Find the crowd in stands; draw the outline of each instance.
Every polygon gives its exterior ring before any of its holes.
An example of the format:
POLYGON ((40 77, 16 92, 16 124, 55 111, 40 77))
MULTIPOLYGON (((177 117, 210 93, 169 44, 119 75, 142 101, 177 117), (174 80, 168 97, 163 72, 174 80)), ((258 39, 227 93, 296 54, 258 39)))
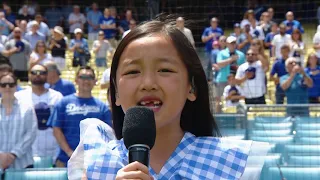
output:
MULTIPOLYGON (((79 122, 87 118, 97 118, 111 126, 111 112, 107 102, 103 102, 93 96, 92 91, 97 81, 94 67, 101 67, 106 69, 100 82, 101 90, 109 87, 110 68, 108 68, 108 54, 112 54, 120 41, 136 26, 137 22, 134 18, 131 10, 126 11, 123 19, 119 18, 115 7, 107 7, 101 13, 97 3, 92 3, 91 9, 82 14, 78 5, 57 8, 53 0, 44 15, 37 13, 33 6, 23 5, 15 17, 8 4, 3 4, 3 9, 0 13, 0 92, 2 96, 0 106, 1 113, 0 120, 0 169, 32 167, 33 161, 31 156, 49 156, 53 158, 56 167, 66 167, 69 159, 80 140, 79 122), (76 71, 75 84, 60 77, 62 71, 68 70, 66 62, 66 55, 68 51, 72 52, 72 67, 81 67, 76 71), (27 89, 22 89, 17 82, 31 82, 31 87, 27 89), (87 66, 94 53, 95 65, 87 66), (86 24, 88 32, 87 37, 84 31, 86 24)), ((273 80, 276 85, 275 96, 276 104, 283 104, 285 96, 288 104, 320 103, 320 26, 313 40, 315 52, 307 55, 302 37, 304 30, 300 22, 294 19, 294 15, 292 11, 287 12, 283 22, 277 22, 273 19, 274 9, 270 8, 257 19, 253 10, 248 10, 245 14, 243 20, 234 24, 234 31, 229 35, 225 35, 224 30, 219 27, 219 19, 215 17, 210 20, 210 26, 204 29, 201 40, 205 45, 205 51, 204 68, 216 102, 216 111, 222 110, 219 102, 226 100, 226 106, 236 106, 240 100, 244 100, 246 104, 266 104, 267 79, 273 80), (265 53, 265 49, 269 49, 269 53, 265 53)), ((191 30, 185 27, 183 17, 178 17, 177 26, 186 36, 195 49, 195 42, 191 30)), ((297 112, 291 108, 291 113, 297 112)), ((308 114, 306 109, 302 113, 308 114)))
MULTIPOLYGON (((218 26, 219 20, 214 16, 210 22, 210 27, 205 28, 202 35, 202 41, 205 45, 206 57, 208 61, 204 65, 209 82, 213 84, 215 94, 216 106, 217 111, 221 110, 220 103, 222 100, 226 100, 226 106, 238 106, 239 100, 243 100, 247 104, 266 104, 266 100, 265 96, 268 91, 267 80, 269 79, 275 83, 276 87, 275 94, 276 104, 283 104, 286 96, 288 104, 320 103, 320 58, 319 54, 320 48, 319 33, 314 34, 313 45, 315 53, 306 54, 306 45, 303 40, 304 29, 299 21, 295 20, 293 12, 289 11, 284 15, 285 19, 280 22, 276 22, 273 18, 274 10, 271 8, 262 13, 259 20, 256 19, 256 15, 253 10, 249 10, 245 13, 242 21, 234 24, 234 31, 229 35, 225 35, 223 30, 218 26)), ((294 114, 293 110, 288 112, 294 114)), ((309 114, 306 111, 305 115, 309 114)))

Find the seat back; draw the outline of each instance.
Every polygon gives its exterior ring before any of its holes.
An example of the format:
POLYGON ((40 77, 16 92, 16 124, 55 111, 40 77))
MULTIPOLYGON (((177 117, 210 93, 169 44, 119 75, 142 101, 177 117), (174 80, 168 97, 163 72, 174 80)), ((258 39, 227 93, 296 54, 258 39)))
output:
POLYGON ((288 167, 280 166, 280 170, 279 167, 273 167, 275 166, 271 167, 267 167, 265 172, 261 174, 261 180, 280 180, 284 178, 287 180, 314 180, 319 179, 320 175, 320 167, 288 167), (282 173, 282 177, 281 175, 282 173))
POLYGON ((5 179, 3 180, 68 180, 67 173, 67 169, 65 168, 31 168, 29 169, 25 169, 17 170, 9 169, 5 171, 5 179))
POLYGON ((309 156, 293 155, 289 155, 288 158, 288 165, 301 166, 320 166, 320 156, 309 156))
POLYGON ((34 168, 48 168, 53 167, 53 158, 51 157, 33 157, 34 162, 33 166, 34 164, 34 168))

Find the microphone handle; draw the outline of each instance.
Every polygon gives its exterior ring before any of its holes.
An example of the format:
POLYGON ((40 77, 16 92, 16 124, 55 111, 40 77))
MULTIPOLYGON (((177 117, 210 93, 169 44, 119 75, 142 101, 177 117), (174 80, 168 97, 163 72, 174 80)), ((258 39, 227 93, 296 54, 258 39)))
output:
POLYGON ((137 144, 129 147, 129 163, 131 163, 137 161, 143 164, 148 167, 149 165, 149 154, 150 150, 149 146, 142 144, 137 144))

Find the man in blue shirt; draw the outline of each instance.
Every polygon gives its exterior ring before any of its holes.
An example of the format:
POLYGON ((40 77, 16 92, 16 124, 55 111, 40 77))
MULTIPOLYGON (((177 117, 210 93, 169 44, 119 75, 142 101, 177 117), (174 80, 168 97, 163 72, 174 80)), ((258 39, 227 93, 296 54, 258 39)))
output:
POLYGON ((46 42, 46 38, 44 34, 43 34, 38 31, 39 29, 39 23, 35 21, 32 21, 31 27, 31 31, 27 32, 25 36, 25 40, 27 40, 30 44, 32 50, 34 50, 37 42, 40 40, 41 40, 45 42, 46 42))
POLYGON ((232 36, 229 36, 226 41, 227 43, 227 48, 219 52, 216 59, 217 65, 220 69, 217 73, 215 83, 216 81, 217 101, 218 102, 220 102, 220 97, 224 96, 223 95, 224 89, 228 84, 228 77, 231 72, 235 73, 237 71, 237 67, 242 64, 246 62, 245 55, 240 51, 236 49, 236 37, 232 36))
MULTIPOLYGON (((307 75, 301 66, 297 63, 298 61, 293 57, 291 57, 287 59, 285 63, 288 74, 284 75, 280 78, 280 85, 281 87, 284 91, 286 95, 287 99, 287 104, 307 104, 308 102, 308 88, 312 87, 313 86, 313 82, 311 78, 307 75)), ((287 114, 295 116, 295 115, 302 116, 308 116, 309 112, 308 107, 288 107, 287 110, 287 114)))
POLYGON ((282 76, 287 74, 286 68, 285 65, 285 60, 289 58, 290 48, 288 45, 283 45, 281 48, 281 52, 282 58, 280 59, 276 59, 276 60, 273 65, 270 74, 270 80, 274 81, 276 85, 276 91, 275 95, 276 99, 276 104, 283 104, 284 100, 285 94, 283 90, 280 86, 279 81, 282 76), (277 77, 274 76, 277 74, 277 77))
POLYGON ((294 16, 293 12, 289 11, 286 14, 286 20, 282 22, 282 23, 286 25, 287 29, 286 33, 288 34, 292 34, 292 33, 294 29, 298 29, 302 34, 304 33, 304 29, 299 21, 295 20, 294 21, 294 16))
POLYGON ((264 42, 265 47, 270 50, 270 58, 272 55, 272 41, 275 35, 278 34, 278 24, 273 22, 271 25, 271 32, 270 32, 267 34, 265 39, 264 42))
POLYGON ((212 49, 212 44, 214 40, 219 40, 219 37, 223 35, 224 35, 224 31, 219 27, 218 26, 218 19, 215 17, 214 16, 211 20, 211 26, 206 28, 205 29, 203 33, 201 39, 202 37, 202 42, 205 43, 205 49, 208 54, 210 54, 212 49))
POLYGON ((91 7, 91 10, 87 13, 88 31, 88 39, 89 41, 93 41, 98 39, 98 32, 100 28, 99 22, 100 18, 102 15, 103 14, 99 11, 97 3, 93 3, 91 7))
POLYGON ((251 27, 249 22, 245 22, 247 23, 244 23, 242 31, 244 32, 242 33, 241 34, 237 39, 237 45, 238 45, 237 49, 239 49, 242 53, 246 54, 249 48, 250 48, 251 42, 253 38, 251 34, 250 33, 250 29, 251 27))
POLYGON ((51 1, 50 4, 50 8, 49 8, 45 11, 44 16, 46 20, 47 24, 50 29, 52 29, 56 26, 61 26, 63 21, 63 15, 61 9, 57 8, 56 5, 55 1, 51 1))
POLYGON ((52 61, 50 61, 43 64, 47 67, 48 71, 47 79, 47 83, 49 83, 51 89, 53 89, 59 92, 64 96, 70 95, 76 93, 76 90, 74 84, 71 82, 60 78, 60 71, 56 63, 52 61))
POLYGON ((114 29, 116 29, 116 23, 115 19, 111 16, 110 15, 110 10, 107 8, 105 8, 104 12, 104 16, 101 17, 99 21, 100 27, 104 32, 105 36, 105 39, 109 40, 109 41, 114 39, 116 34, 115 33, 114 29))
POLYGON ((121 20, 120 23, 120 31, 122 35, 125 31, 129 30, 130 21, 133 20, 132 15, 132 10, 126 10, 125 19, 121 20))
POLYGON ((57 159, 56 164, 57 167, 66 167, 67 163, 73 152, 76 148, 80 141, 80 130, 79 126, 81 121, 87 118, 96 118, 101 120, 111 126, 111 112, 105 104, 99 100, 93 97, 91 92, 96 83, 96 79, 94 71, 91 67, 87 66, 79 69, 76 75, 76 82, 79 88, 79 92, 65 97, 55 106, 53 113, 48 123, 53 125, 54 130, 54 134, 60 146, 60 152, 57 159))

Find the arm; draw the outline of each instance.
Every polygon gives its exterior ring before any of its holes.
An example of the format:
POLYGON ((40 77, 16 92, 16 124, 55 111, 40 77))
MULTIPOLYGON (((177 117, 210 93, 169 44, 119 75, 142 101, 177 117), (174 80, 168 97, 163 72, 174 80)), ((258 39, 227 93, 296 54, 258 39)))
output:
POLYGON ((74 40, 71 40, 69 50, 73 52, 75 51, 76 46, 74 40))
MULTIPOLYGON (((234 55, 226 59, 222 60, 220 59, 221 57, 219 59, 219 54, 217 60, 217 65, 221 68, 222 68, 232 63, 238 59, 238 56, 236 55, 234 55)), ((221 54, 220 56, 222 56, 221 54)))
POLYGON ((301 74, 303 75, 304 83, 308 88, 309 88, 313 87, 313 80, 307 75, 306 74, 304 70, 302 68, 301 74))
POLYGON ((260 54, 259 53, 258 57, 262 65, 262 67, 265 73, 266 72, 269 70, 269 62, 267 58, 267 57, 264 56, 260 54))
POLYGON ((14 27, 14 26, 11 22, 4 18, 3 20, 8 26, 11 31, 14 27))
POLYGON ((53 127, 53 133, 61 149, 70 157, 72 155, 73 151, 68 144, 62 131, 61 128, 57 127, 53 127))
POLYGON ((16 155, 18 158, 24 155, 27 151, 32 145, 35 139, 37 132, 38 127, 37 126, 37 118, 35 113, 32 107, 30 107, 25 113, 24 121, 28 121, 23 124, 25 125, 24 130, 25 132, 23 137, 10 152, 16 155))
POLYGON ((288 79, 286 80, 282 83, 281 82, 281 87, 284 91, 287 90, 290 86, 295 76, 295 73, 291 73, 288 79))
POLYGON ((271 55, 273 57, 275 57, 275 46, 274 45, 272 46, 271 55))
POLYGON ((99 43, 95 41, 93 44, 93 45, 92 49, 94 53, 97 53, 99 50, 101 46, 102 45, 97 44, 99 43))

